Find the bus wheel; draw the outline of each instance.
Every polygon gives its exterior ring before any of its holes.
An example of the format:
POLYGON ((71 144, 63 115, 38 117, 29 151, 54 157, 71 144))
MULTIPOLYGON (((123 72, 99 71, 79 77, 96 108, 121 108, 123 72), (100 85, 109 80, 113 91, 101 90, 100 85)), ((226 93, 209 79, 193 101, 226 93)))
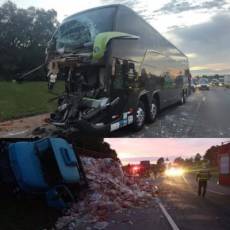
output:
POLYGON ((134 131, 138 131, 142 129, 144 125, 146 116, 146 112, 144 103, 140 100, 138 104, 134 119, 134 124, 133 122, 132 128, 134 131))
POLYGON ((148 115, 147 118, 148 123, 153 123, 156 119, 158 112, 158 108, 156 99, 153 98, 152 102, 150 106, 149 113, 146 115, 148 115))
POLYGON ((184 91, 182 91, 181 97, 179 103, 181 105, 185 104, 186 100, 186 95, 184 91))

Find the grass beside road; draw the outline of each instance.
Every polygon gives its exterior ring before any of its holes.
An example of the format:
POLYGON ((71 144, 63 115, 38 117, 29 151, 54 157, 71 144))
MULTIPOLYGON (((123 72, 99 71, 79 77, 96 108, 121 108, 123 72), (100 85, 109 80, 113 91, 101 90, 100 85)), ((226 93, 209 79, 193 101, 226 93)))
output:
POLYGON ((47 82, 24 82, 21 84, 9 82, 0 81, 0 121, 8 120, 10 119, 23 117, 33 115, 54 111, 56 104, 56 100, 50 103, 47 101, 52 98, 53 98, 64 91, 64 82, 57 82, 52 92, 49 92, 47 86, 47 82))

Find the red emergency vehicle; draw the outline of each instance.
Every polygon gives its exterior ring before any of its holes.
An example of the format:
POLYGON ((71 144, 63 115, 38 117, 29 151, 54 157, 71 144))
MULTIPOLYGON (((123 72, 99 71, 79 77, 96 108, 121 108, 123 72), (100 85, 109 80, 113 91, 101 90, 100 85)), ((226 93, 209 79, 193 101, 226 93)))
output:
POLYGON ((230 186, 230 143, 226 143, 228 144, 222 144, 218 150, 217 157, 218 161, 219 173, 219 184, 224 185, 230 186))

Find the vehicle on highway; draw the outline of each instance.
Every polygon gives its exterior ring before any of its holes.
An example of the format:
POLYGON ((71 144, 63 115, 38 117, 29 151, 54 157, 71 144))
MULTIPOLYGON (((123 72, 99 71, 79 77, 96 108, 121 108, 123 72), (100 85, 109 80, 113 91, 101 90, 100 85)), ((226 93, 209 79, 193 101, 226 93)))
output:
POLYGON ((150 161, 146 160, 145 161, 141 161, 140 164, 136 164, 132 165, 129 164, 123 167, 124 173, 125 171, 128 176, 145 177, 150 177, 152 171, 153 165, 151 165, 150 161))
POLYGON ((211 81, 211 85, 214 86, 219 86, 219 80, 218 79, 214 79, 211 81))
POLYGON ((192 92, 195 92, 197 88, 198 82, 196 79, 192 78, 191 81, 191 88, 192 92))
POLYGON ((224 78, 224 84, 226 87, 230 87, 230 75, 225 75, 224 78))
POLYGON ((178 166, 174 166, 176 165, 172 166, 171 166, 166 169, 164 174, 166 175, 164 176, 171 177, 179 177, 184 175, 185 171, 182 167, 178 166))
POLYGON ((208 80, 204 78, 203 78, 199 79, 198 89, 199 88, 201 90, 209 90, 210 88, 208 80))
POLYGON ((224 78, 219 78, 219 85, 220 87, 224 86, 224 78))
POLYGON ((140 176, 143 177, 150 177, 150 176, 152 169, 151 164, 149 160, 144 160, 146 161, 141 161, 140 164, 140 176))
POLYGON ((83 168, 79 157, 72 147, 64 139, 58 138, 32 139, 14 139, 0 139, 0 194, 4 189, 4 191, 13 195, 28 197, 38 197, 45 198, 48 206, 58 208, 65 208, 69 207, 69 203, 74 201, 77 195, 76 193, 79 189, 81 187, 87 186, 87 183, 83 168))
POLYGON ((141 130, 146 122, 154 122, 159 110, 178 102, 181 104, 185 103, 188 92, 191 77, 187 57, 160 34, 150 25, 132 10, 122 5, 109 5, 88 10, 75 14, 65 19, 53 36, 48 46, 46 62, 50 73, 57 73, 65 82, 65 94, 59 97, 57 111, 51 115, 51 120, 54 125, 65 128, 75 128, 88 134, 94 134, 105 135, 130 124, 135 131, 141 130))

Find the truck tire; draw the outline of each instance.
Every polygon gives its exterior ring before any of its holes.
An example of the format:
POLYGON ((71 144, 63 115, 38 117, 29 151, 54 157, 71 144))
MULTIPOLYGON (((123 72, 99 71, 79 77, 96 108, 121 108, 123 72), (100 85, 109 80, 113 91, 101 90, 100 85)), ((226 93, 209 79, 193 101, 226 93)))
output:
POLYGON ((146 111, 145 106, 143 102, 143 101, 140 100, 137 107, 134 117, 134 123, 132 125, 132 130, 135 131, 140 131, 143 127, 145 123, 146 115, 146 111))
POLYGON ((149 111, 147 115, 147 121, 148 123, 152 123, 156 120, 158 113, 158 109, 157 102, 155 98, 153 98, 152 102, 151 102, 149 111))

